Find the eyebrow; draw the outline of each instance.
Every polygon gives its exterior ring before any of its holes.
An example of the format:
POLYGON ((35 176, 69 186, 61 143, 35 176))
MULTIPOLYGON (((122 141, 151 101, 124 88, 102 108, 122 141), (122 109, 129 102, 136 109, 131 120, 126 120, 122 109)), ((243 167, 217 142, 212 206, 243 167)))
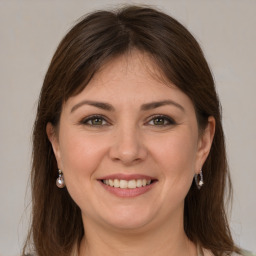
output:
POLYGON ((176 107, 185 112, 185 109, 179 104, 174 101, 170 100, 162 100, 164 101, 160 101, 143 104, 141 107, 141 110, 145 111, 153 109, 166 105, 172 105, 176 107))
MULTIPOLYGON (((87 100, 85 100, 73 106, 71 110, 71 114, 73 112, 80 107, 84 105, 88 105, 92 106, 105 110, 109 111, 113 111, 115 110, 113 106, 111 104, 102 102, 93 101, 87 100)), ((176 107, 185 112, 185 109, 179 104, 174 101, 170 100, 162 100, 164 101, 159 101, 147 103, 142 105, 141 108, 142 111, 145 111, 153 109, 166 105, 172 105, 176 107)))
POLYGON ((111 105, 107 103, 94 101, 86 100, 83 101, 73 106, 71 110, 71 114, 73 112, 80 107, 84 105, 88 105, 92 106, 105 110, 110 111, 114 111, 114 107, 111 105))

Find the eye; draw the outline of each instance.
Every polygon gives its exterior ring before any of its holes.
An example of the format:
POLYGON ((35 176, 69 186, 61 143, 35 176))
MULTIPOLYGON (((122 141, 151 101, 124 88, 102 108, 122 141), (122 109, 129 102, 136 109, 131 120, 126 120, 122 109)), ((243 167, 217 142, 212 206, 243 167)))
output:
POLYGON ((92 115, 94 116, 90 116, 86 118, 81 121, 81 124, 91 126, 104 126, 108 125, 108 123, 103 116, 97 115, 92 115))
POLYGON ((147 123, 150 125, 155 126, 163 126, 174 125, 175 123, 175 121, 171 118, 164 115, 157 115, 150 119, 151 120, 147 123))

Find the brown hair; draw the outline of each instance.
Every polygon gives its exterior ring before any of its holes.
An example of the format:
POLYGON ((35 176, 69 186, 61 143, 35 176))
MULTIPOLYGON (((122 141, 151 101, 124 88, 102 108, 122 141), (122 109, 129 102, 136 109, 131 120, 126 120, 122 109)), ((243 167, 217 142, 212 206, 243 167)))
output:
POLYGON ((75 244, 80 242, 84 233, 80 209, 72 199, 66 189, 60 190, 56 187, 55 183, 57 176, 57 163, 50 143, 47 137, 46 130, 47 123, 51 122, 54 126, 58 126, 62 105, 68 98, 81 92, 93 76, 108 60, 126 53, 128 50, 135 49, 149 54, 158 66, 166 79, 172 82, 192 100, 196 111, 199 128, 204 128, 209 116, 214 116, 216 123, 216 129, 211 150, 203 167, 205 186, 199 191, 193 183, 185 200, 184 221, 184 228, 189 239, 212 251, 217 256, 228 254, 234 251, 239 251, 234 244, 230 232, 224 207, 224 200, 225 188, 231 192, 231 184, 227 164, 219 101, 215 90, 214 83, 210 70, 199 45, 192 35, 181 24, 171 17, 157 10, 147 7, 129 6, 114 12, 104 11, 97 11, 83 18, 68 33, 57 48, 45 77, 39 100, 33 135, 33 157, 31 177, 32 189, 32 223, 28 238, 23 250, 24 254, 32 238, 34 250, 38 256, 56 255, 69 256, 75 244))

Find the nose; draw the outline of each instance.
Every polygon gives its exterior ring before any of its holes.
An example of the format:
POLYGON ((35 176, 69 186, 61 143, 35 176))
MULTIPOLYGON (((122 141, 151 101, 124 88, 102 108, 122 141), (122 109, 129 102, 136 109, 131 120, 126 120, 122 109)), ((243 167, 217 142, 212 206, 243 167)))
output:
POLYGON ((112 145, 110 151, 110 156, 112 160, 121 162, 122 164, 127 165, 132 165, 136 163, 138 163, 144 160, 147 156, 147 150, 143 142, 143 137, 139 130, 134 127, 129 127, 125 126, 127 127, 121 127, 116 131, 114 136, 113 137, 112 145))

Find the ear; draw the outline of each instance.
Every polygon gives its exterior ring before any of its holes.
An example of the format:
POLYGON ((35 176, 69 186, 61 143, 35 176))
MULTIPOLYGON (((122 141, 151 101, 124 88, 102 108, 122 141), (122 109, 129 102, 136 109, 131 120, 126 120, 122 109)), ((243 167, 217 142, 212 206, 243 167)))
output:
POLYGON ((198 174, 200 171, 203 165, 206 160, 211 148, 215 132, 215 122, 216 124, 214 117, 210 116, 208 119, 208 123, 206 127, 199 136, 198 142, 197 155, 195 170, 196 173, 198 174))
POLYGON ((46 131, 48 138, 51 143, 55 156, 57 162, 58 168, 62 170, 61 157, 59 143, 58 137, 56 133, 56 128, 49 122, 46 127, 46 131))

